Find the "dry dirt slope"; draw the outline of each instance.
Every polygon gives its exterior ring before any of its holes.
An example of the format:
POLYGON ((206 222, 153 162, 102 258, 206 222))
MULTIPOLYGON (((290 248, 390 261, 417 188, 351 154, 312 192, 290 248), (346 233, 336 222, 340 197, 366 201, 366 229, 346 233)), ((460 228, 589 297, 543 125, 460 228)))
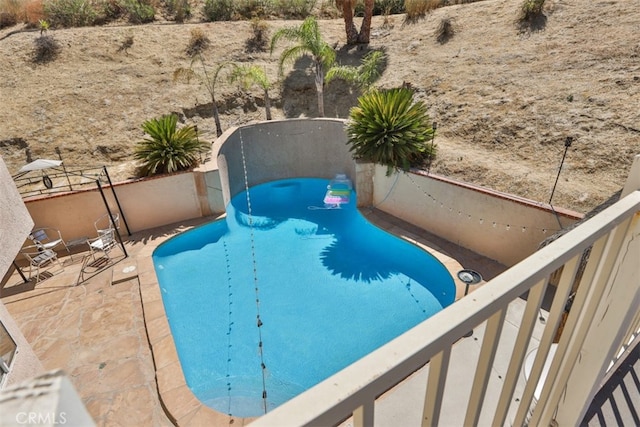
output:
MULTIPOLYGON (((537 32, 519 33, 514 23, 521 0, 487 0, 481 2, 438 9, 416 24, 402 26, 403 16, 374 19, 371 47, 385 49, 390 59, 378 86, 393 87, 408 81, 416 90, 438 124, 439 157, 431 169, 438 173, 545 202, 549 199, 567 136, 576 138, 568 153, 553 203, 586 212, 623 186, 633 155, 640 151, 640 0, 547 0, 546 22, 537 32), (445 17, 454 19, 456 35, 444 45, 437 42, 433 32, 445 17)), ((198 85, 172 82, 175 68, 190 66, 184 51, 192 28, 201 28, 214 43, 207 55, 212 64, 226 60, 262 64, 275 81, 278 50, 271 56, 267 53, 246 53, 245 43, 251 33, 248 22, 218 23, 161 24, 127 27, 121 26, 59 30, 52 32, 64 47, 58 60, 46 65, 34 65, 29 59, 35 32, 20 32, 0 40, 0 153, 13 174, 25 161, 25 147, 29 147, 34 157, 55 157, 54 148, 59 147, 68 165, 108 165, 112 174, 122 179, 132 175, 131 153, 134 143, 142 138, 141 122, 174 111, 187 121, 198 125, 202 138, 214 141, 215 133, 206 91, 198 85), (128 35, 134 37, 134 45, 126 52, 118 50, 128 35)), ((272 91, 275 118, 316 116, 313 81, 301 60, 272 91)), ((256 90, 252 99, 242 96, 233 86, 221 84, 219 94, 223 128, 264 118, 262 95, 256 90)), ((345 84, 328 85, 325 101, 327 115, 345 117, 357 98, 345 84)), ((320 27, 326 40, 338 48, 342 63, 356 63, 364 51, 344 48, 343 21, 323 20, 320 27)), ((294 21, 269 21, 270 29, 298 24, 294 21)))

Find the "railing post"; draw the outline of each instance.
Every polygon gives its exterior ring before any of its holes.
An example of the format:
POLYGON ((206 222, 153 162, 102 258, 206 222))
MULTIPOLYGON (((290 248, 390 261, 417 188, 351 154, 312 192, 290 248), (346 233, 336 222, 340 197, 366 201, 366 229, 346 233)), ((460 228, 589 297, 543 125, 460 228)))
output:
POLYGON ((566 385, 574 367, 581 355, 582 348, 600 302, 614 270, 614 266, 621 250, 629 220, 627 220, 604 236, 594 244, 587 266, 579 287, 559 343, 557 352, 549 370, 548 377, 554 380, 546 382, 542 390, 541 397, 532 415, 531 424, 536 425, 546 425, 552 420, 558 404, 563 397, 567 399, 566 385))
POLYGON ((507 310, 506 306, 496 312, 488 319, 481 350, 470 396, 464 423, 465 426, 477 426, 479 419, 492 369, 499 342, 499 338, 503 328, 507 310))
POLYGON ((353 413, 353 423, 354 427, 373 427, 374 421, 374 407, 375 401, 372 399, 366 402, 361 406, 355 409, 353 413))
POLYGON ((640 153, 634 157, 634 159, 626 183, 622 191, 620 198, 626 197, 628 195, 632 192, 640 189, 640 153))
POLYGON ((451 353, 451 346, 447 348, 432 358, 429 363, 429 370, 427 386, 423 411, 422 427, 438 426, 443 399, 446 380, 451 353))
POLYGON ((637 308, 640 304, 640 283, 637 276, 640 257, 640 215, 636 214, 627 232, 611 276, 606 285, 592 324, 586 336, 578 359, 575 364, 567 381, 565 397, 559 402, 555 419, 559 425, 576 425, 580 423, 599 388, 609 365, 622 345, 630 325, 633 323, 637 308))

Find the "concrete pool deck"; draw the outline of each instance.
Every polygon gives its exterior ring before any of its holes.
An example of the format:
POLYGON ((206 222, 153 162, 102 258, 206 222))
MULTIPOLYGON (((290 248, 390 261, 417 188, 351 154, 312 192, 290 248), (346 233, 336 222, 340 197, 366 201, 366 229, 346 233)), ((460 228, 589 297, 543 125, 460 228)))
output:
MULTIPOLYGON (((16 271, 0 290, 0 297, 46 369, 62 368, 68 374, 89 412, 98 425, 133 425, 168 426, 173 424, 198 426, 225 425, 243 425, 251 420, 231 419, 202 405, 186 386, 166 317, 151 258, 154 248, 172 236, 215 219, 209 217, 137 233, 129 237, 123 236, 129 258, 120 257, 117 263, 76 286, 82 263, 81 254, 63 258, 65 269, 34 286, 33 282, 23 283, 16 271)), ((457 279, 456 272, 463 268, 479 271, 487 281, 503 271, 505 267, 376 210, 363 209, 362 213, 373 223, 426 249, 445 265, 456 281, 457 298, 464 296, 465 285, 457 279)), ((397 393, 389 393, 383 400, 391 403, 397 393)), ((462 340, 472 345, 473 340, 462 340)), ((380 422, 386 418, 381 413, 380 422)))

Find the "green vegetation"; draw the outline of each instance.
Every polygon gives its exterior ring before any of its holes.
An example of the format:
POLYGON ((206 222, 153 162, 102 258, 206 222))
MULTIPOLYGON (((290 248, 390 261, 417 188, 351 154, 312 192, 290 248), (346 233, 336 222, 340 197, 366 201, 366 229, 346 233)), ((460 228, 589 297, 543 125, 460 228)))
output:
POLYGON ((206 0, 203 9, 203 13, 205 17, 208 21, 226 21, 230 20, 233 16, 234 12, 234 7, 233 0, 206 0))
POLYGON ((198 28, 193 28, 190 33, 190 39, 187 46, 186 51, 187 55, 191 57, 201 54, 210 46, 210 39, 206 36, 202 30, 198 28))
POLYGON ((358 106, 351 109, 350 116, 347 126, 348 143, 355 158, 376 163, 387 166, 387 174, 399 169, 406 171, 410 168, 423 165, 426 160, 432 158, 436 147, 428 143, 432 141, 433 131, 425 104, 420 101, 414 101, 412 89, 400 88, 381 90, 373 90, 360 97, 358 106))
POLYGON ((148 23, 154 21, 155 17, 155 10, 152 5, 139 0, 124 0, 124 9, 126 10, 129 21, 134 24, 139 24, 148 23))
POLYGON ((85 0, 50 0, 44 3, 44 11, 48 22, 54 27, 77 27, 94 25, 98 16, 97 12, 92 3, 85 0))
POLYGON ((529 23, 534 21, 540 17, 543 13, 544 5, 546 0, 524 0, 521 6, 520 13, 519 22, 524 23, 529 23))
POLYGON ((329 68, 334 64, 336 57, 336 53, 332 47, 324 41, 320 33, 317 21, 314 17, 307 17, 299 27, 282 28, 273 35, 271 42, 271 54, 280 40, 286 40, 298 43, 288 47, 281 53, 279 61, 279 72, 281 75, 285 64, 294 62, 299 58, 303 56, 310 56, 315 74, 315 80, 318 102, 318 115, 324 117, 324 92, 323 94, 325 70, 329 68))
POLYGON ((266 120, 272 120, 270 105, 270 98, 268 92, 271 86, 265 71, 262 67, 255 65, 240 65, 234 64, 234 68, 230 75, 229 80, 232 82, 238 82, 241 88, 246 91, 255 84, 259 86, 263 90, 265 102, 265 106, 266 120))
POLYGON ((34 41, 34 49, 32 53, 32 60, 34 63, 43 64, 54 60, 58 55, 61 49, 61 46, 53 36, 47 33, 49 27, 49 23, 43 20, 39 20, 40 34, 34 41))
POLYGON ((204 85, 211 98, 212 104, 212 111, 216 127, 217 136, 222 135, 222 130, 217 103, 215 96, 216 85, 221 72, 224 67, 230 64, 226 62, 218 65, 213 72, 213 75, 206 64, 202 54, 197 54, 192 60, 190 68, 179 68, 174 71, 173 77, 174 81, 184 80, 188 83, 195 78, 202 84, 204 85), (196 62, 200 64, 201 72, 194 71, 194 65, 196 62))
POLYGON ((252 19, 255 18, 264 18, 274 17, 288 19, 300 19, 311 15, 316 4, 316 0, 212 0, 206 0, 203 10, 203 13, 207 19, 211 21, 252 19))
POLYGON ((248 52, 261 52, 266 51, 269 37, 269 27, 266 21, 262 19, 258 18, 253 18, 251 21, 252 36, 245 43, 245 47, 248 52))
POLYGON ((358 86, 364 92, 368 91, 374 82, 380 78, 382 66, 387 59, 383 51, 378 50, 373 50, 366 54, 362 59, 361 65, 357 67, 351 66, 334 66, 329 69, 324 80, 328 83, 337 78, 345 80, 358 86))
POLYGON ((198 141, 196 129, 192 126, 187 126, 177 129, 177 115, 168 115, 160 118, 146 121, 142 126, 148 137, 136 144, 134 157, 142 162, 140 170, 141 174, 146 176, 163 173, 170 173, 188 169, 197 165, 202 155, 208 151, 209 143, 198 141))
MULTIPOLYGON (((482 0, 205 0, 201 10, 205 20, 212 21, 247 20, 256 18, 265 19, 301 19, 311 16, 336 19, 342 12, 347 33, 347 44, 369 43, 371 16, 405 13, 412 15, 415 7, 430 9, 454 4, 467 3, 482 0), (363 17, 360 32, 355 29, 354 16, 363 17)), ((194 17, 191 0, 0 0, 0 29, 22 23, 37 27, 38 20, 44 19, 51 23, 53 28, 101 25, 117 20, 126 19, 131 23, 140 24, 153 21, 156 15, 178 22, 193 21, 194 17)), ((527 0, 525 7, 533 12, 541 0, 527 0)))
POLYGON ((181 23, 187 20, 191 15, 191 8, 189 0, 163 0, 162 3, 164 6, 168 16, 178 23, 181 23))

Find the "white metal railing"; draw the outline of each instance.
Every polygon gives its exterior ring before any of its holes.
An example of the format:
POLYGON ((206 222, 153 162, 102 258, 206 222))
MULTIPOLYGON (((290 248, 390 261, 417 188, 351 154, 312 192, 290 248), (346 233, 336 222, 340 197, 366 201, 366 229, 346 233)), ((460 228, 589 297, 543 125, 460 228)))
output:
POLYGON ((636 191, 508 270, 471 294, 413 328, 389 343, 252 423, 256 427, 269 426, 336 425, 351 417, 355 426, 373 426, 377 398, 430 361, 422 414, 422 425, 437 425, 444 420, 442 404, 447 395, 459 393, 454 384, 447 384, 447 373, 458 368, 452 361, 451 355, 457 341, 470 330, 482 324, 486 324, 468 398, 457 399, 458 411, 464 411, 464 425, 478 425, 482 412, 482 420, 491 420, 490 425, 549 425, 553 419, 561 425, 578 425, 612 363, 640 328, 638 266, 640 255, 640 191, 636 191), (529 292, 513 346, 508 357, 508 368, 498 391, 498 404, 488 404, 488 387, 509 303, 529 292), (532 342, 532 335, 551 274, 562 270, 539 342, 532 342), (534 394, 554 339, 558 342, 540 397, 535 401, 534 394), (528 380, 524 384, 520 374, 526 354, 534 344, 539 348, 528 380), (565 309, 569 296, 577 285, 577 289, 568 315, 565 309), (566 320, 558 341, 556 334, 564 316, 566 320), (516 386, 524 387, 521 394, 514 398, 516 386), (585 251, 590 251, 586 265, 582 260, 585 251))

